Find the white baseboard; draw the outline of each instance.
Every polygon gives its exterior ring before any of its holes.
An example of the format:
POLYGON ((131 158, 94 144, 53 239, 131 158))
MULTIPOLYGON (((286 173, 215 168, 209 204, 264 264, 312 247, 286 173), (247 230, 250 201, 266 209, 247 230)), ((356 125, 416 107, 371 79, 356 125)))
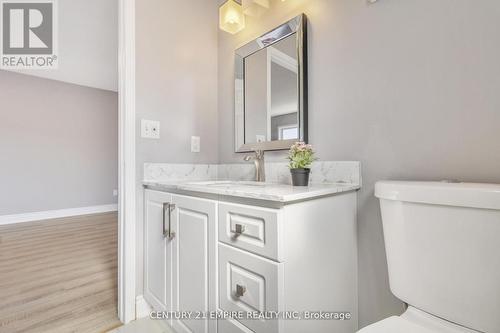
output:
POLYGON ((46 211, 27 213, 20 214, 6 215, 0 216, 0 225, 4 225, 18 223, 28 222, 51 219, 83 215, 101 213, 117 211, 119 206, 116 203, 107 205, 84 207, 66 209, 46 211))
POLYGON ((144 298, 143 295, 140 295, 136 297, 136 319, 144 318, 149 316, 152 310, 152 307, 147 302, 144 298))

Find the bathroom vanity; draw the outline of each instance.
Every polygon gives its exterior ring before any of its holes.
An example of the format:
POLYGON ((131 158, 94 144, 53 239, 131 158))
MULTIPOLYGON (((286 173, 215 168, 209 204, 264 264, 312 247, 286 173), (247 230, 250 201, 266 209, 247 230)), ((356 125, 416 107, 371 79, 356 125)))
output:
POLYGON ((180 312, 173 315, 178 316, 187 311, 192 311, 191 318, 173 318, 168 321, 177 332, 260 332, 264 333, 321 332, 355 332, 357 328, 357 261, 356 238, 356 191, 360 185, 351 183, 323 184, 300 188, 287 185, 243 181, 191 180, 171 181, 145 180, 144 221, 144 297, 155 310, 180 312), (287 320, 282 316, 305 317, 308 310, 311 315, 340 312, 349 313, 350 320, 287 320), (266 319, 248 319, 259 314, 266 319))
POLYGON ((359 162, 319 162, 313 164, 310 187, 290 187, 290 171, 285 163, 264 163, 264 151, 287 149, 297 141, 307 141, 307 50, 306 17, 302 14, 235 50, 235 152, 255 152, 255 168, 249 164, 225 165, 145 165, 144 236, 144 299, 157 311, 172 311, 173 318, 167 319, 176 332, 213 333, 324 333, 354 333, 357 329, 357 254, 356 231, 356 191, 361 185, 359 162), (267 178, 267 183, 249 181, 267 178))

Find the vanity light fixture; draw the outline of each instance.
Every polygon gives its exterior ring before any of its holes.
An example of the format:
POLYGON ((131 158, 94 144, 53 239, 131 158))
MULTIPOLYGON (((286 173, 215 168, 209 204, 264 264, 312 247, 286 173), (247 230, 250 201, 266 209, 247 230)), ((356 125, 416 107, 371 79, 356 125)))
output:
POLYGON ((269 10, 269 0, 242 0, 242 5, 244 14, 249 16, 256 17, 260 17, 268 8, 269 10))
POLYGON ((242 6, 234 0, 227 0, 219 9, 219 23, 220 29, 233 34, 237 33, 245 28, 245 18, 242 6))

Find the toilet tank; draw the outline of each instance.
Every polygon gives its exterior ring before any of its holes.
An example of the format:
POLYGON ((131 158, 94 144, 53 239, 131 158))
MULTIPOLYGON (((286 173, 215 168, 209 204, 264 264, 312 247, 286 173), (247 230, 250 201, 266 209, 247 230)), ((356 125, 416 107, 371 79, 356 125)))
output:
POLYGON ((385 181, 376 183, 375 194, 380 200, 391 290, 396 297, 413 306, 436 316, 471 329, 483 332, 500 332, 500 185, 491 184, 421 182, 397 182, 385 181))

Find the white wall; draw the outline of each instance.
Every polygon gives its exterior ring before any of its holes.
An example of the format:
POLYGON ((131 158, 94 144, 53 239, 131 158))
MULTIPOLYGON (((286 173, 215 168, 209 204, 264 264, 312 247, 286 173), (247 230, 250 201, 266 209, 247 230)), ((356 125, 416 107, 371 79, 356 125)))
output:
POLYGON ((216 0, 197 0, 187 1, 165 0, 142 0, 136 2, 136 92, 137 132, 137 243, 137 265, 138 269, 137 284, 137 293, 142 294, 143 285, 142 272, 142 246, 143 242, 142 207, 143 190, 141 185, 144 162, 191 163, 214 163, 218 161, 217 78, 217 55, 218 5, 216 0), (155 140, 140 138, 140 122, 142 118, 161 121, 161 139, 155 140), (192 135, 201 137, 201 153, 190 153, 190 141, 192 135))
POLYGON ((113 190, 117 188, 118 174, 118 112, 117 93, 4 71, 0 72, 0 215, 4 215, 113 204, 117 203, 117 198, 113 196, 113 190))
MULTIPOLYGON (((221 163, 241 161, 241 155, 233 153, 233 52, 238 46, 302 12, 309 16, 309 126, 310 140, 322 160, 360 160, 363 166, 363 188, 359 193, 359 307, 362 326, 403 310, 402 304, 393 297, 389 290, 381 222, 378 203, 373 194, 374 182, 381 179, 411 179, 424 180, 454 178, 466 181, 500 182, 500 56, 498 33, 500 29, 500 1, 440 0, 380 0, 374 5, 368 5, 365 0, 295 0, 285 2, 273 1, 271 10, 259 19, 247 19, 247 29, 234 36, 219 31, 218 107, 219 111, 219 155, 221 163)), ((268 159, 284 160, 284 153, 268 153, 268 159)))
POLYGON ((117 63, 118 43, 118 0, 57 0, 59 27, 58 31, 59 59, 59 68, 55 70, 20 71, 21 73, 106 90, 117 91, 117 79, 118 67, 117 63))

